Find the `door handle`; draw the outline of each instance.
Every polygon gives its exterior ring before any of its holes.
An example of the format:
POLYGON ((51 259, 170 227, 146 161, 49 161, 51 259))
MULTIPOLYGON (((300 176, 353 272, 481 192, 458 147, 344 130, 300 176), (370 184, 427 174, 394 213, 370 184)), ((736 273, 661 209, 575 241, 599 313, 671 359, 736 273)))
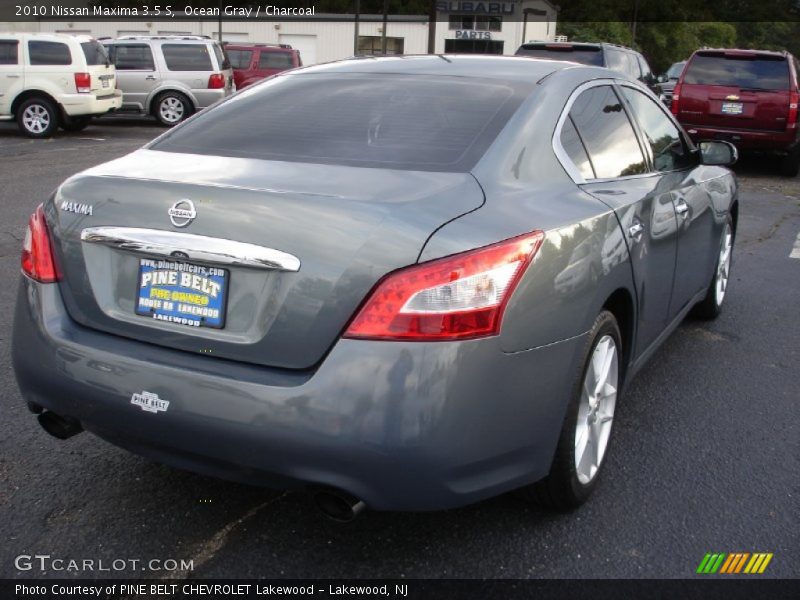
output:
POLYGON ((144 79, 150 81, 155 81, 156 79, 153 75, 149 75, 144 79))
POLYGON ((21 76, 17 74, 7 74, 6 76, 9 78, 18 78, 21 76))
POLYGON ((676 214, 680 215, 684 215, 689 212, 689 207, 685 201, 681 200, 676 204, 675 209, 676 214))
POLYGON ((640 240, 644 231, 644 225, 640 223, 635 223, 629 227, 629 233, 631 237, 637 242, 640 240))

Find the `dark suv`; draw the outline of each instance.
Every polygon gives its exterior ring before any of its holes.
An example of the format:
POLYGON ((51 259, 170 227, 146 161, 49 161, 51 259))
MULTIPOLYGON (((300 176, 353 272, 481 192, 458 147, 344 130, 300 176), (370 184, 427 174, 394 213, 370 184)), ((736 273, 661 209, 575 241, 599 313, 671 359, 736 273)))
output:
POLYGON ((553 60, 571 61, 587 65, 605 67, 641 81, 652 88, 656 85, 656 79, 643 55, 632 49, 622 46, 606 43, 562 42, 530 42, 522 45, 516 52, 516 56, 528 56, 553 60))
POLYGON ((719 139, 732 142, 742 151, 765 151, 782 155, 781 172, 788 176, 796 176, 800 170, 800 131, 798 127, 798 75, 800 68, 796 59, 790 53, 757 50, 703 49, 695 52, 689 60, 674 90, 671 109, 693 139, 719 139))
POLYGON ((282 71, 302 66, 302 62, 299 51, 286 44, 226 44, 225 49, 233 68, 234 78, 237 89, 241 89, 258 81, 282 71))

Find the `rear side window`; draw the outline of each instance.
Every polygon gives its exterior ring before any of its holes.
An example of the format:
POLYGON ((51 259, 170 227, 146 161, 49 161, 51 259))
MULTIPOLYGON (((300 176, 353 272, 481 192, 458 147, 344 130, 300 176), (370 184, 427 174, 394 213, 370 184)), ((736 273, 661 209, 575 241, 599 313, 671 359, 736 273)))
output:
POLYGON ((291 53, 281 52, 266 52, 262 51, 259 60, 259 69, 263 70, 266 69, 289 69, 294 66, 291 53))
POLYGON ((207 45, 203 44, 164 44, 161 48, 168 69, 172 71, 213 71, 211 59, 207 45))
POLYGON ((145 44, 125 44, 112 46, 111 52, 116 69, 121 70, 146 70, 153 71, 155 67, 151 48, 145 44))
POLYGON ((92 39, 92 41, 80 43, 88 66, 107 65, 110 61, 106 49, 98 42, 92 39))
POLYGON ((597 86, 582 92, 572 105, 569 115, 586 148, 597 178, 615 178, 645 173, 646 169, 645 161, 632 126, 615 91, 609 86, 597 86))
POLYGON ((72 64, 72 60, 68 44, 45 41, 28 41, 29 64, 33 66, 45 66, 68 65, 72 64))
POLYGON ((474 78, 351 74, 305 75, 279 77, 237 96, 177 129, 150 147, 154 150, 287 161, 420 170, 461 172, 469 170, 482 155, 531 89, 531 84, 474 78))
POLYGON ((654 166, 655 170, 663 172, 684 168, 690 166, 691 162, 678 129, 659 106, 651 99, 641 92, 622 85, 621 89, 624 96, 628 101, 652 151, 654 166))
POLYGON ((18 65, 18 42, 15 40, 0 40, 0 65, 18 65))
POLYGON ((698 54, 690 61, 684 77, 684 83, 689 84, 714 85, 752 89, 775 90, 786 90, 790 89, 788 63, 784 56, 771 57, 759 56, 710 55, 698 54))
POLYGON ((252 59, 253 52, 249 50, 228 49, 227 52, 232 68, 237 69, 248 69, 252 59))
POLYGON ((565 61, 570 61, 582 64, 594 66, 603 66, 603 58, 601 48, 597 47, 559 47, 555 46, 551 47, 547 47, 543 45, 523 45, 516 53, 517 55, 554 60, 565 61))

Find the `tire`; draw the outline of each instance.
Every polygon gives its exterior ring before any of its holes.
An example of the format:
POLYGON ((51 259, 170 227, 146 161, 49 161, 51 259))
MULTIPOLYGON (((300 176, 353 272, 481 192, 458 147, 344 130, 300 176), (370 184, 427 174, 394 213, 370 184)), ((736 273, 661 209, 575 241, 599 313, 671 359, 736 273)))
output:
POLYGON ((82 116, 72 117, 64 117, 61 124, 62 130, 69 132, 79 132, 85 129, 91 123, 91 116, 87 115, 82 116))
POLYGON ((587 500, 596 486, 606 457, 612 435, 614 411, 623 385, 623 350, 621 334, 616 320, 611 312, 604 310, 598 316, 589 333, 578 371, 573 382, 570 400, 553 461, 548 475, 528 488, 529 495, 536 503, 553 510, 564 511, 575 509, 587 500), (608 379, 601 378, 607 361, 608 379))
POLYGON ((724 299, 726 295, 730 272, 734 238, 732 219, 728 215, 720 241, 720 248, 711 281, 707 290, 705 298, 692 309, 692 316, 705 320, 712 320, 718 317, 721 312, 724 299))
POLYGON ((32 97, 22 102, 17 111, 17 121, 20 131, 28 137, 38 139, 51 137, 55 132, 59 126, 59 114, 54 105, 50 100, 40 97, 32 97))
POLYGON ((800 145, 782 159, 780 166, 780 174, 787 177, 796 177, 800 171, 800 145))
POLYGON ((190 116, 194 110, 190 100, 183 94, 179 92, 170 91, 161 94, 155 99, 154 103, 153 114, 162 126, 168 127, 172 127, 178 124, 190 116))

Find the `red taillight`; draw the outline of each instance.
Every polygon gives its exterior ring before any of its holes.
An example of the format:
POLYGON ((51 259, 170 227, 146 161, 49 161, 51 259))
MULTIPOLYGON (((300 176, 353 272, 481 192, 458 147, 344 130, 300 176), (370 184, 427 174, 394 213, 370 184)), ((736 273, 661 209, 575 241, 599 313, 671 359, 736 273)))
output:
POLYGON ((221 89, 225 87, 225 78, 224 74, 216 73, 210 75, 208 82, 208 89, 221 89))
POLYGON ((789 127, 796 126, 798 122, 798 104, 800 104, 800 94, 797 92, 791 92, 790 94, 789 113, 788 111, 787 123, 789 127))
POLYGON ((44 283, 56 282, 60 276, 53 257, 51 245, 42 205, 40 205, 30 217, 23 245, 21 264, 23 273, 35 280, 44 283))
POLYGON ((671 112, 677 116, 679 111, 679 105, 681 90, 681 84, 676 84, 673 90, 673 94, 671 102, 671 112))
POLYGON ((91 75, 88 73, 75 73, 74 75, 75 85, 78 93, 87 93, 91 91, 91 75))
POLYGON ((540 230, 490 246, 402 269, 390 274, 379 282, 344 334, 346 338, 390 340, 423 340, 433 341, 484 337, 498 334, 506 305, 522 275, 541 245, 544 235, 540 230))

